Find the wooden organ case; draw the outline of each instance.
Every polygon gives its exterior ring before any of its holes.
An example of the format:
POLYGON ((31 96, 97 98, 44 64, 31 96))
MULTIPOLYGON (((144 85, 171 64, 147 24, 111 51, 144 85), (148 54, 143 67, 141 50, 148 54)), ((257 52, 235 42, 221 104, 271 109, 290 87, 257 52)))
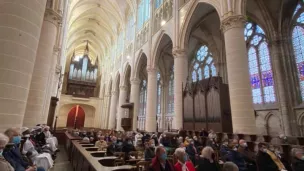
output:
POLYGON ((89 52, 88 45, 87 46, 84 55, 78 59, 75 59, 75 52, 71 60, 69 74, 67 84, 67 94, 70 95, 77 97, 87 98, 91 97, 95 97, 97 93, 95 93, 97 83, 98 61, 98 57, 93 65, 91 60, 88 56, 88 50, 89 52))
POLYGON ((232 133, 232 123, 230 105, 229 92, 228 85, 223 83, 221 77, 210 77, 210 78, 195 82, 189 82, 184 86, 183 91, 183 128, 186 130, 201 130, 201 128, 211 129, 217 132, 223 132, 232 133))

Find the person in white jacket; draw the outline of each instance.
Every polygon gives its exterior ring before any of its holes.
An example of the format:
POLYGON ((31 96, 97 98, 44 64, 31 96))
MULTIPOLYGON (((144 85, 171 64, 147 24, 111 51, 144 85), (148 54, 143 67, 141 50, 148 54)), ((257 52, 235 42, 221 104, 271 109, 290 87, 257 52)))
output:
POLYGON ((44 133, 46 141, 46 143, 50 145, 52 151, 55 152, 58 150, 57 145, 58 147, 58 142, 57 138, 52 135, 50 131, 50 127, 49 126, 45 126, 44 129, 43 133, 44 133))

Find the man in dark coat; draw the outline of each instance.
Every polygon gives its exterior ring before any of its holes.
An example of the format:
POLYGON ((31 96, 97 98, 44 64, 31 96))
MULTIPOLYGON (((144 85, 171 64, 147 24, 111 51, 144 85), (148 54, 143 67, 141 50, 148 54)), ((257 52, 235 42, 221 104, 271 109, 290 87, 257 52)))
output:
POLYGON ((302 149, 292 149, 293 159, 292 166, 294 171, 304 171, 304 153, 302 149))
POLYGON ((262 143, 259 143, 258 146, 259 150, 257 156, 257 162, 258 170, 261 171, 279 171, 279 169, 275 162, 273 161, 271 157, 267 152, 267 148, 266 144, 262 143))

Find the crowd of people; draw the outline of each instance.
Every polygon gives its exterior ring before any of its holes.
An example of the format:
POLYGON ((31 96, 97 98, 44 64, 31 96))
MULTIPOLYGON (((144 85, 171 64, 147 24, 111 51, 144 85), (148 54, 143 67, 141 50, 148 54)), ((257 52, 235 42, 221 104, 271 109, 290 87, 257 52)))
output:
POLYGON ((258 150, 255 152, 249 150, 247 142, 242 139, 235 139, 231 140, 225 139, 218 141, 217 134, 210 130, 209 132, 202 130, 199 136, 192 135, 182 136, 178 135, 167 137, 167 133, 163 133, 159 135, 156 133, 145 133, 135 132, 117 133, 111 132, 103 134, 101 130, 95 133, 93 130, 90 132, 76 132, 77 135, 83 137, 83 141, 94 143, 99 150, 106 151, 106 155, 113 156, 115 152, 121 152, 125 153, 125 161, 133 157, 130 152, 138 150, 144 150, 144 160, 151 162, 150 167, 150 171, 192 171, 196 170, 201 171, 218 171, 222 170, 227 171, 257 171, 304 171, 304 156, 303 149, 299 148, 292 149, 292 163, 286 161, 281 157, 281 153, 278 149, 263 143, 258 143, 258 150), (168 157, 168 150, 174 146, 175 152, 168 157), (172 145, 172 139, 176 140, 177 146, 172 145), (202 142, 203 137, 206 141, 202 142), (174 164, 172 158, 174 157, 174 164))
POLYGON ((27 127, 19 128, 11 128, 7 129, 4 133, 0 133, 0 170, 3 171, 47 171, 53 167, 56 154, 59 150, 57 149, 58 145, 57 138, 52 135, 50 131, 50 127, 43 124, 38 124, 33 129, 25 128, 27 127))

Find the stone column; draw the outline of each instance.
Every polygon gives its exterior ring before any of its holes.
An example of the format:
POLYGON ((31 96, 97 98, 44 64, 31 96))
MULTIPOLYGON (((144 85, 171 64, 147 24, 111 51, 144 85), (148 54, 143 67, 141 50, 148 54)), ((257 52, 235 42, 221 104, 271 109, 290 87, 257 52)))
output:
POLYGON ((174 50, 173 48, 174 64, 174 112, 175 116, 173 126, 174 129, 179 129, 183 127, 183 102, 182 104, 183 99, 182 94, 182 90, 186 83, 188 70, 188 58, 187 58, 185 50, 184 50, 176 48, 174 50))
POLYGON ((148 132, 155 132, 156 130, 156 116, 157 110, 156 112, 157 92, 157 73, 155 68, 147 68, 148 79, 147 92, 147 102, 146 121, 146 126, 145 130, 148 132))
POLYGON ((126 103, 127 95, 127 86, 120 86, 119 97, 119 101, 118 112, 117 119, 116 130, 123 130, 123 128, 121 126, 121 118, 125 118, 125 109, 121 108, 122 105, 126 103))
POLYGON ((130 102, 133 103, 134 103, 133 114, 133 122, 132 126, 133 125, 132 129, 135 130, 137 129, 137 120, 139 109, 139 104, 140 88, 140 79, 136 78, 133 78, 131 81, 131 91, 130 102))
POLYGON ((222 29, 224 34, 226 50, 227 67, 229 88, 231 109, 232 116, 233 132, 236 133, 252 134, 256 134, 256 129, 255 116, 253 106, 253 102, 252 98, 250 81, 249 76, 249 72, 247 52, 246 46, 244 38, 244 28, 245 20, 244 16, 229 16, 222 21, 222 29))
POLYGON ((110 94, 106 93, 105 97, 104 98, 103 109, 102 113, 103 117, 102 124, 102 128, 106 129, 108 128, 107 125, 108 127, 109 117, 109 107, 108 107, 110 100, 110 96, 111 98, 110 94))
POLYGON ((0 52, 0 119, 0 130, 1 132, 10 127, 20 127, 22 126, 30 84, 34 66, 40 35, 45 10, 46 0, 33 1, 15 0, 16 1, 8 0, 2 0, 0 7, 0 52))
POLYGON ((112 91, 111 99, 110 110, 108 118, 109 118, 108 127, 108 129, 115 129, 115 123, 117 110, 118 94, 116 91, 112 91))
POLYGON ((276 90, 276 95, 278 103, 280 106, 279 108, 281 113, 281 117, 284 134, 288 136, 291 136, 291 132, 290 121, 288 114, 288 99, 286 93, 287 89, 284 84, 285 79, 284 70, 281 62, 282 56, 282 52, 281 54, 280 48, 284 41, 278 38, 274 38, 276 39, 270 42, 271 51, 271 55, 273 63, 274 68, 273 68, 275 80, 276 90))
POLYGON ((30 127, 39 123, 45 120, 43 114, 45 106, 44 105, 47 100, 47 89, 50 88, 48 84, 48 78, 51 68, 53 57, 53 50, 55 43, 57 33, 57 29, 58 23, 61 19, 61 16, 52 9, 47 8, 45 12, 44 21, 42 26, 40 38, 33 72, 30 89, 27 101, 26 109, 23 122, 23 126, 30 127))

